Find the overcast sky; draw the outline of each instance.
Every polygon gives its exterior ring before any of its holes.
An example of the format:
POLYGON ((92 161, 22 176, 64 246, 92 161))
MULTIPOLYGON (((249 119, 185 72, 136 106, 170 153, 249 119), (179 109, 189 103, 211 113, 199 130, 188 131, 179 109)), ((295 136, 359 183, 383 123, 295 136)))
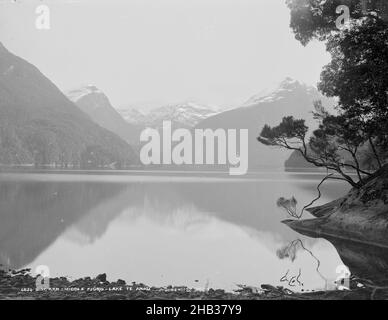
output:
POLYGON ((34 64, 62 90, 68 90, 83 84, 94 84, 106 93, 115 107, 130 105, 156 105, 186 101, 191 101, 222 106, 239 105, 255 94, 288 76, 313 85, 317 84, 322 66, 330 60, 322 43, 313 43, 305 47, 295 40, 289 26, 290 15, 284 0, 49 0, 45 1, 31 0, 0 0, 0 41, 12 52, 34 64), (35 28, 36 8, 40 4, 48 4, 51 11, 51 30, 39 30, 35 28))

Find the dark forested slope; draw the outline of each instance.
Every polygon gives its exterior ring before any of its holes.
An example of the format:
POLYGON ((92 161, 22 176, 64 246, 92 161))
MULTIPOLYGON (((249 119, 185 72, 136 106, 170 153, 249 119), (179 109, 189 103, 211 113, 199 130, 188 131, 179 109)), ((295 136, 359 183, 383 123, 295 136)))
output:
POLYGON ((0 43, 0 164, 33 164, 40 165, 55 164, 61 166, 73 165, 94 167, 115 164, 121 165, 135 162, 135 154, 127 143, 108 130, 102 128, 94 122, 74 104, 48 79, 33 65, 11 53, 0 43))

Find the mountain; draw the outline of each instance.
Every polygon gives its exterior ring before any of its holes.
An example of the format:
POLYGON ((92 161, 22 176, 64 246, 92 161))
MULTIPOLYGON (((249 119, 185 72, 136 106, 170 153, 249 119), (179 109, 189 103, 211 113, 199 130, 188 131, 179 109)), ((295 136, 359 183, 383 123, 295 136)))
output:
POLYGON ((256 139, 264 125, 268 124, 272 126, 279 124, 284 116, 291 115, 297 118, 301 118, 306 119, 307 126, 314 126, 315 122, 312 114, 314 101, 320 99, 325 107, 329 107, 333 104, 332 100, 327 99, 320 94, 317 89, 290 78, 286 78, 270 94, 253 96, 239 108, 233 109, 208 118, 198 124, 195 128, 204 129, 209 128, 214 130, 218 128, 229 129, 248 129, 249 141, 248 140, 249 160, 249 169, 254 170, 262 167, 283 168, 285 160, 290 156, 291 152, 284 150, 270 148, 259 143, 256 139))
POLYGON ((72 90, 66 93, 67 97, 72 101, 95 122, 104 128, 116 134, 130 144, 139 144, 139 130, 134 126, 125 121, 121 115, 113 108, 107 96, 103 92, 93 85, 90 85, 72 90))
POLYGON ((119 111, 126 121, 134 125, 139 125, 144 127, 148 127, 160 129, 162 127, 163 121, 168 120, 172 121, 172 128, 191 128, 201 121, 220 112, 216 108, 202 105, 191 102, 184 102, 186 103, 175 104, 163 106, 152 110, 147 113, 142 113, 135 109, 119 110, 119 111))
POLYGON ((71 101, 47 78, 33 65, 11 53, 0 43, 0 164, 24 164, 69 166, 68 165, 91 167, 111 165, 131 164, 136 161, 135 154, 129 145, 119 137, 95 123, 71 101))
POLYGON ((289 170, 296 169, 318 169, 317 167, 310 163, 305 160, 301 154, 297 151, 293 151, 287 159, 285 160, 284 167, 289 170))
POLYGON ((118 111, 125 121, 132 125, 139 126, 143 126, 144 128, 146 121, 147 123, 147 117, 146 113, 144 113, 134 108, 130 108, 126 109, 119 109, 118 111))

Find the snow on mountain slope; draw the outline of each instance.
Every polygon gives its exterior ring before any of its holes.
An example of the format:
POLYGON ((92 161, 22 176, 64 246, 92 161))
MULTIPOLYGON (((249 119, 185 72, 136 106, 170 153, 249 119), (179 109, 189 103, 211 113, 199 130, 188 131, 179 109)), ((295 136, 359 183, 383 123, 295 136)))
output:
POLYGON ((82 87, 71 90, 66 94, 68 98, 72 101, 76 103, 77 102, 84 97, 90 94, 99 94, 103 95, 103 92, 93 85, 88 85, 82 87))
POLYGON ((191 128, 201 121, 218 113, 219 113, 218 109, 190 102, 186 102, 184 103, 168 105, 152 110, 147 113, 143 113, 135 109, 126 109, 118 110, 125 120, 131 124, 142 125, 146 127, 161 128, 163 121, 170 120, 175 128, 191 128))
POLYGON ((228 129, 248 129, 249 168, 253 170, 262 166, 271 167, 282 168, 285 161, 291 153, 286 151, 272 148, 262 145, 256 140, 265 124, 272 126, 279 124, 284 116, 291 115, 299 119, 305 119, 308 127, 315 128, 317 124, 313 117, 314 106, 313 105, 314 101, 321 100, 323 104, 328 110, 332 110, 333 100, 322 96, 316 88, 299 82, 290 78, 285 78, 275 90, 266 95, 257 95, 252 97, 245 103, 241 107, 220 113, 204 120, 199 123, 196 128, 207 129, 205 128, 215 129, 219 128, 228 129))
POLYGON ((315 95, 318 100, 321 96, 317 90, 313 87, 302 83, 289 77, 287 77, 275 87, 272 91, 265 94, 260 94, 252 96, 251 98, 242 105, 242 107, 248 107, 256 105, 262 103, 269 103, 281 100, 287 98, 289 94, 295 94, 295 92, 299 92, 304 94, 306 93, 310 95, 315 95))
POLYGON ((125 121, 122 117, 111 104, 107 96, 95 86, 91 85, 87 85, 67 92, 67 97, 72 101, 95 122, 102 127, 115 133, 130 144, 135 144, 139 143, 139 138, 138 129, 125 121))
POLYGON ((144 113, 134 108, 126 108, 124 109, 119 109, 117 110, 123 118, 126 121, 130 124, 135 125, 143 125, 146 121, 147 118, 146 113, 144 113))

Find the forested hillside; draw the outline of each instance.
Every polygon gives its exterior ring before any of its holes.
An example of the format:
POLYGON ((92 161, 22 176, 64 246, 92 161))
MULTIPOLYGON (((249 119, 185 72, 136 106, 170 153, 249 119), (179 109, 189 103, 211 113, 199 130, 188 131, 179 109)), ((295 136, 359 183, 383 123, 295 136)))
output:
POLYGON ((31 64, 11 53, 0 43, 0 164, 17 164, 54 165, 63 167, 72 166, 91 167, 128 165, 134 163, 136 159, 134 152, 126 142, 111 132, 102 128, 94 122, 65 96, 61 93, 59 89, 36 68, 31 64))

